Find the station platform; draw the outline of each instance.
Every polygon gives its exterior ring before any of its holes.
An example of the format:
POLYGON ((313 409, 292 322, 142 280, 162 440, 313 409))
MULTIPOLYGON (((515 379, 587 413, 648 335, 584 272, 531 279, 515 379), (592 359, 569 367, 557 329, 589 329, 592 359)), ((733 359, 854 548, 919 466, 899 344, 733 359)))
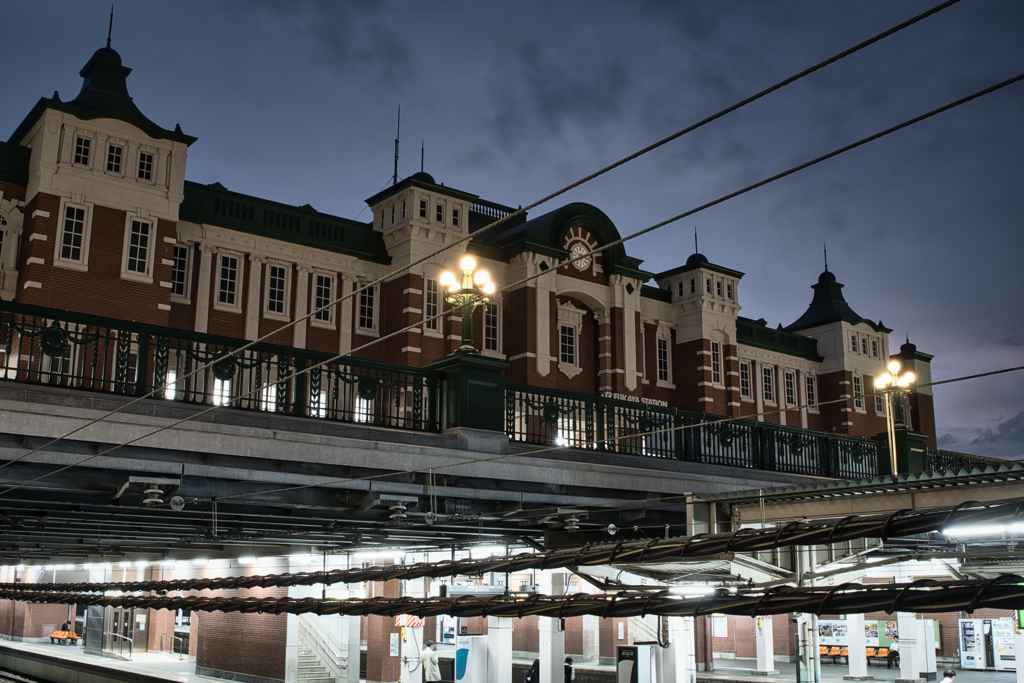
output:
MULTIPOLYGON (((47 643, 31 643, 0 640, 0 668, 54 683, 135 683, 209 683, 226 680, 195 674, 195 661, 165 652, 136 653, 130 661, 86 653, 82 645, 64 646, 47 643)), ((796 683, 796 667, 794 663, 776 662, 779 673, 773 676, 754 676, 755 662, 751 660, 729 659, 716 661, 714 671, 697 673, 697 683, 796 683)), ((958 674, 956 683, 1019 683, 1015 671, 978 671, 962 670, 954 666, 958 674)), ((576 683, 614 683, 614 667, 585 663, 576 663, 576 683)), ((846 683, 843 677, 849 673, 848 666, 823 663, 821 667, 821 683, 846 683)), ((894 683, 900 678, 900 671, 876 664, 867 670, 875 681, 894 683)), ((531 660, 516 660, 516 673, 528 667, 531 660)), ((517 683, 518 676, 513 675, 513 683, 517 683)), ((439 652, 442 658, 450 652, 439 652)), ((936 681, 941 679, 941 666, 936 681)))

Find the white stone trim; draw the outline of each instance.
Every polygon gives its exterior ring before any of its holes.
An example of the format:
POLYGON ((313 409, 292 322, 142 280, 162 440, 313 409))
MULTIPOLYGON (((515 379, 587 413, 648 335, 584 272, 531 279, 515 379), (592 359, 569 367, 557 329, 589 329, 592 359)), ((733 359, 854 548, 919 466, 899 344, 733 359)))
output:
POLYGON ((45 265, 45 259, 37 257, 29 257, 25 260, 27 265, 37 264, 41 265, 45 265))
POLYGON ((23 289, 33 288, 40 289, 42 288, 42 283, 35 281, 26 281, 23 285, 23 289))

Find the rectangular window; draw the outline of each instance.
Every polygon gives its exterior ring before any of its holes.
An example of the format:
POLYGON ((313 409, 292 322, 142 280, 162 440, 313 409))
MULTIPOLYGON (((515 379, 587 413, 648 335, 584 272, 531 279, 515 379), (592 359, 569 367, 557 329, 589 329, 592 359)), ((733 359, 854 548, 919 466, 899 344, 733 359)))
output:
POLYGON ((684 286, 682 281, 681 280, 678 284, 678 296, 682 297, 684 294, 684 286))
POLYGON ((108 146, 107 171, 113 173, 120 173, 121 169, 122 151, 122 147, 112 144, 108 146))
POLYGON ((875 409, 877 414, 881 415, 885 414, 885 394, 875 394, 875 409))
POLYGON ((152 180, 153 160, 153 155, 145 152, 140 152, 139 156, 138 179, 143 180, 152 180))
POLYGON ((787 371, 784 375, 786 406, 796 406, 795 374, 787 371))
POLYGON ((861 351, 863 355, 868 356, 868 342, 866 337, 861 337, 861 351))
POLYGON ((314 287, 314 320, 329 323, 333 323, 333 306, 330 305, 334 298, 333 290, 334 284, 334 277, 324 274, 318 273, 315 276, 314 287))
POLYGON ((172 285, 171 294, 180 297, 187 298, 187 281, 189 248, 184 245, 175 245, 171 281, 172 285))
POLYGON ((230 405, 231 401, 231 390, 232 380, 226 380, 214 379, 212 401, 214 405, 221 406, 230 405))
POLYGON ((406 214, 406 201, 403 200, 401 207, 401 218, 405 220, 406 214))
POLYGON ((438 331, 440 327, 440 319, 436 317, 439 313, 440 299, 440 289, 438 281, 434 279, 426 279, 425 284, 424 307, 425 325, 425 329, 432 331, 438 331))
POLYGON ((393 204, 390 208, 390 224, 394 225, 395 219, 395 207, 393 204))
POLYGON ((670 382, 669 352, 669 340, 664 338, 657 338, 657 357, 658 381, 663 382, 670 382))
POLYGON ((360 292, 359 296, 358 319, 358 328, 365 330, 376 330, 375 301, 375 291, 376 287, 368 287, 360 292))
POLYGON ((712 292, 712 281, 709 277, 706 280, 706 293, 711 294, 712 292))
POLYGON ((74 163, 77 164, 88 165, 90 152, 91 140, 87 138, 80 137, 76 137, 75 153, 74 158, 74 163))
POLYGON ((751 374, 750 363, 742 362, 739 367, 740 377, 740 393, 742 398, 752 398, 751 381, 751 374))
POLYGON ((730 282, 730 284, 727 284, 727 298, 730 300, 734 299, 733 298, 733 286, 730 282))
POLYGON ((126 270, 131 273, 148 274, 148 259, 151 224, 134 218, 131 222, 126 263, 126 270))
POLYGON ((436 223, 443 223, 444 219, 443 206, 440 204, 436 204, 436 223))
POLYGON ((286 270, 283 266, 272 264, 268 264, 267 312, 272 314, 285 315, 286 278, 286 270))
POLYGON ((856 409, 863 410, 864 406, 863 395, 863 381, 861 375, 853 375, 854 401, 854 405, 856 409))
POLYGON ((851 352, 856 353, 858 348, 857 345, 857 337, 855 334, 851 334, 850 341, 851 339, 851 352))
POLYGON ((764 401, 770 403, 774 403, 775 399, 774 392, 774 377, 773 368, 769 367, 762 367, 763 395, 764 401))
POLYGON ((60 259, 69 261, 82 262, 83 258, 83 245, 85 229, 85 208, 66 206, 60 246, 60 259))
POLYGON ((715 384, 722 384, 721 343, 716 341, 711 341, 711 356, 712 382, 715 384))
POLYGON ((452 227, 459 227, 459 209, 452 209, 452 227))
POLYGON ((238 305, 237 293, 239 261, 237 257, 225 255, 221 255, 221 264, 218 285, 218 302, 225 305, 234 307, 238 305))
POLYGON ((716 281, 716 288, 717 296, 721 297, 723 293, 722 288, 722 282, 720 281, 716 281))
POLYGON ((815 378, 809 375, 806 379, 806 399, 808 407, 814 407, 816 404, 816 387, 815 378))
POLYGON ((691 294, 695 294, 696 288, 696 282, 695 278, 691 278, 690 281, 690 292, 691 294))
POLYGON ((498 305, 491 303, 484 305, 484 350, 497 352, 499 349, 499 324, 498 305))
POLYGON ((871 343, 872 349, 872 357, 879 358, 878 343, 878 339, 873 339, 871 343))
POLYGON ((424 199, 419 202, 419 215, 422 219, 427 217, 427 203, 424 199))
POLYGON ((566 325, 560 326, 560 363, 567 365, 575 366, 577 354, 576 349, 576 331, 574 327, 566 325))

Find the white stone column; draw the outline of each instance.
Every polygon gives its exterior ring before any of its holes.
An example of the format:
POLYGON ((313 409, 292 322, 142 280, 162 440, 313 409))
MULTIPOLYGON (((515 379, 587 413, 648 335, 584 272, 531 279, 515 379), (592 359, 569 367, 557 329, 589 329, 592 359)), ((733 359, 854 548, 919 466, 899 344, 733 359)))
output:
POLYGON ((598 622, 596 615, 584 615, 582 618, 582 637, 583 653, 581 659, 584 662, 598 662, 600 657, 599 636, 598 622))
POLYGON ((245 323, 245 338, 250 341, 259 338, 259 326, 262 272, 267 259, 263 256, 256 254, 249 254, 248 258, 250 262, 249 275, 249 282, 245 323))
POLYGON ((779 673, 779 670, 775 669, 774 664, 773 621, 771 616, 755 617, 756 668, 754 675, 772 676, 779 673))
POLYGON ((696 665, 693 647, 694 639, 693 617, 668 617, 669 635, 669 646, 663 653, 664 674, 662 683, 690 683, 691 673, 696 671, 696 665))
MULTIPOLYGON (((560 619, 549 617, 540 617, 538 621, 539 635, 540 683, 563 683, 564 677, 564 632, 561 628, 561 623, 560 619)), ((564 586, 564 574, 557 574, 550 571, 542 571, 540 578, 540 592, 545 595, 562 595, 564 586)))
POLYGON ((210 244, 200 244, 200 259, 198 281, 196 295, 196 307, 195 332, 206 333, 208 329, 213 257, 218 252, 217 248, 210 244))
POLYGON ((488 639, 487 643, 488 655, 488 683, 512 683, 512 642, 513 622, 512 618, 504 618, 488 616, 488 639))
POLYGON ((757 409, 757 421, 764 422, 763 410, 764 412, 764 400, 763 373, 761 363, 757 361, 752 361, 752 386, 755 393, 755 397, 757 409))
POLYGON ((849 674, 844 676, 844 680, 869 680, 874 678, 867 673, 866 644, 864 629, 864 619, 862 614, 849 614, 846 619, 847 623, 847 645, 849 674))
POLYGON ((340 292, 338 297, 347 296, 341 303, 338 323, 339 335, 339 346, 338 353, 342 355, 348 355, 352 349, 353 317, 353 297, 348 296, 354 289, 353 285, 357 280, 352 276, 338 274, 340 292))
MULTIPOLYGON (((309 276, 313 271, 313 267, 303 264, 297 264, 295 308, 293 319, 298 320, 308 314, 309 284, 309 276)), ((306 343, 307 320, 301 320, 294 325, 294 337, 293 346, 304 350, 306 343)))
POLYGON ((918 619, 914 613, 897 612, 897 629, 899 636, 899 680, 922 680, 918 674, 925 670, 925 658, 923 650, 923 644, 920 639, 918 619))
POLYGON ((550 270, 550 275, 541 276, 535 280, 535 328, 534 351, 536 355, 536 368, 539 375, 546 376, 551 372, 551 314, 551 294, 556 286, 554 270, 550 270))
POLYGON ((787 406, 785 392, 784 377, 785 369, 778 365, 774 365, 775 396, 778 413, 779 423, 782 426, 786 426, 786 410, 787 406))
POLYGON ((1017 659, 1016 674, 1016 683, 1024 683, 1024 631, 1015 629, 1014 640, 1014 652, 1017 659))
POLYGON ((360 616, 344 616, 341 625, 341 633, 338 641, 342 643, 342 655, 345 659, 347 675, 337 683, 360 683, 360 677, 361 637, 360 616))
POLYGON ((423 649, 423 626, 418 627, 404 627, 405 638, 400 641, 401 655, 400 683, 423 683, 423 670, 420 660, 420 654, 423 649))

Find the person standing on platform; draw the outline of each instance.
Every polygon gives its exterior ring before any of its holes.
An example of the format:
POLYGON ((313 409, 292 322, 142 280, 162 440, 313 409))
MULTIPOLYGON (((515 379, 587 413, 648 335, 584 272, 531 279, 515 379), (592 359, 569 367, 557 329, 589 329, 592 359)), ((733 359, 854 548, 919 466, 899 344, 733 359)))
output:
POLYGON ((955 683, 957 673, 952 669, 947 669, 944 673, 944 677, 941 683, 955 683))
POLYGON ((435 644, 433 640, 428 640, 425 647, 421 653, 421 662, 423 669, 423 680, 427 682, 439 681, 441 680, 437 655, 434 650, 435 644))
POLYGON ((573 661, 571 657, 566 657, 564 665, 564 683, 570 683, 575 679, 575 674, 573 665, 573 661))

